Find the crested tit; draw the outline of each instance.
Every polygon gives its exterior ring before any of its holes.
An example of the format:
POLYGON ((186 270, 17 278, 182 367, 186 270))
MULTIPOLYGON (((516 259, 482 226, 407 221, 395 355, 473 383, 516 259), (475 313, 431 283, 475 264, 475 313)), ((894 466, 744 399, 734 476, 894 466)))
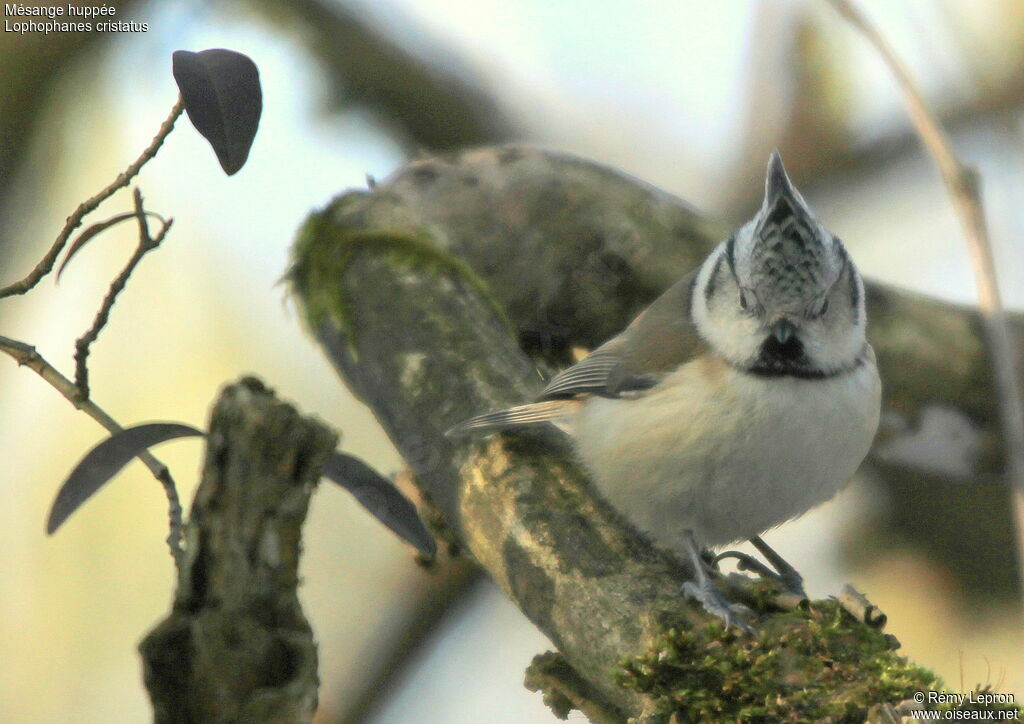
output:
POLYGON ((621 332, 551 380, 534 403, 485 414, 462 423, 453 432, 497 430, 551 422, 569 434, 600 495, 653 542, 690 558, 697 579, 683 588, 729 624, 749 628, 737 615, 743 608, 726 600, 712 581, 699 549, 750 539, 792 589, 802 592, 800 575, 763 543, 758 535, 828 500, 850 479, 868 452, 880 418, 880 385, 874 353, 867 340, 863 282, 843 243, 816 220, 799 192, 791 184, 777 151, 769 160, 763 205, 753 218, 715 248, 701 266, 678 281, 621 332))

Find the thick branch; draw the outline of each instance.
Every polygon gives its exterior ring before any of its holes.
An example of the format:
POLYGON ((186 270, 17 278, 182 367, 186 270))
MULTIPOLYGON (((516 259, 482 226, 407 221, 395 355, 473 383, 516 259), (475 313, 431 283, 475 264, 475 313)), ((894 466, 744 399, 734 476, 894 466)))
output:
POLYGON ((141 645, 146 684, 153 702, 156 722, 310 721, 316 707, 318 679, 315 643, 296 594, 302 528, 311 494, 326 456, 335 448, 336 435, 314 419, 300 417, 293 407, 278 401, 259 381, 249 378, 227 388, 212 412, 202 482, 198 489, 187 528, 187 546, 171 614, 148 635, 141 645))
MULTIPOLYGON (((621 330, 656 295, 703 260, 710 248, 724 237, 725 227, 701 216, 677 198, 600 165, 568 155, 520 147, 498 147, 412 163, 370 192, 349 192, 336 201, 330 211, 340 225, 368 233, 428 232, 431 240, 465 261, 509 314, 525 348, 563 364, 572 345, 592 347, 621 330)), ((879 356, 887 407, 885 441, 914 431, 926 408, 954 410, 978 437, 959 467, 936 460, 926 471, 944 473, 949 480, 972 477, 993 478, 1003 472, 998 413, 978 312, 972 308, 946 303, 886 285, 868 282, 869 336, 879 356)), ((881 444, 873 453, 887 464, 900 461, 910 469, 922 470, 922 461, 903 459, 893 445, 881 444)), ((1024 341, 1024 318, 1009 316, 1017 343, 1024 341)))
MULTIPOLYGON (((397 233, 351 225, 344 198, 334 207, 311 218, 299 236, 292 278, 311 324, 337 367, 358 395, 371 406, 427 492, 474 557, 563 654, 568 666, 581 677, 570 686, 573 704, 612 719, 630 716, 658 718, 681 705, 649 673, 661 647, 701 649, 716 641, 714 652, 688 659, 697 665, 708 660, 737 668, 737 689, 723 695, 711 672, 701 691, 734 715, 744 710, 742 696, 757 698, 770 688, 779 711, 796 711, 785 693, 800 690, 805 712, 829 712, 836 702, 897 701, 933 681, 931 675, 894 657, 884 636, 841 614, 836 606, 762 616, 763 636, 756 639, 728 635, 678 593, 684 572, 676 562, 653 548, 596 497, 559 436, 541 433, 495 436, 485 441, 455 444, 443 432, 472 413, 525 400, 542 384, 498 305, 474 271, 437 248, 443 241, 434 229, 397 233), (770 657, 773 647, 786 635, 796 642, 784 662, 770 657), (821 677, 821 656, 842 663, 827 677, 821 677), (642 657, 624 666, 623 657, 642 657)), ((737 577, 750 601, 763 593, 737 577)), ((574 681, 559 665, 561 684, 574 681)), ((557 700, 564 704, 568 690, 563 686, 557 700)), ((531 679, 542 687, 550 676, 531 679)))
MULTIPOLYGON (((331 206, 330 213, 340 226, 368 234, 423 234, 467 263, 510 316, 523 349, 552 366, 565 366, 573 346, 594 347, 622 329, 656 295, 696 265, 727 232, 723 226, 700 215, 677 198, 620 173, 584 159, 526 147, 510 146, 472 150, 410 164, 368 192, 348 192, 331 206)), ((869 460, 884 471, 896 514, 914 517, 903 530, 966 580, 967 588, 985 593, 1016 590, 1015 573, 1003 554, 1013 546, 997 401, 979 315, 974 308, 947 303, 882 284, 868 282, 869 337, 878 354, 884 393, 883 430, 869 460), (979 518, 990 522, 982 531, 970 522, 979 518), (938 514, 921 514, 944 505, 938 514)), ((1024 344, 1024 321, 1020 315, 1009 315, 1017 345, 1024 344)))

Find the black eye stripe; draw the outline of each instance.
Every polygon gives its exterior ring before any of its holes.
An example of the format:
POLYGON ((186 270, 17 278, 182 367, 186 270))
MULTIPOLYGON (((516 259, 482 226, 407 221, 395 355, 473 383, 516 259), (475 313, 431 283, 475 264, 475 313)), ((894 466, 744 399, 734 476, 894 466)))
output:
POLYGON ((734 278, 739 283, 736 275, 734 254, 735 236, 730 236, 726 244, 725 253, 726 260, 727 260, 732 274, 734 278))
POLYGON ((708 282, 704 291, 705 297, 705 301, 709 302, 717 286, 717 278, 721 270, 723 260, 723 256, 719 256, 709 276, 708 282))
POLYGON ((851 307, 853 311, 855 324, 860 322, 860 312, 859 308, 860 302, 860 290, 857 281, 857 274, 855 268, 851 262, 848 269, 850 291, 851 307))

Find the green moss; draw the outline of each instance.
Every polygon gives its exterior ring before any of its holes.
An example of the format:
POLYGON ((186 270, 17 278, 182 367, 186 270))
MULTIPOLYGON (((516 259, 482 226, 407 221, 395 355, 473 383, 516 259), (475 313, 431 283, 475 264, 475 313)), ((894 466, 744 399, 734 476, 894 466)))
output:
POLYGON ((478 291, 490 304, 498 316, 509 325, 508 318, 489 292, 485 282, 463 262, 431 243, 426 232, 407 229, 369 229, 346 226, 339 218, 350 196, 346 195, 325 209, 311 213, 299 230, 293 248, 293 263, 287 277, 293 290, 301 301, 307 322, 314 331, 329 320, 354 344, 355 331, 350 315, 350 305, 342 279, 349 266, 361 254, 370 253, 387 258, 396 269, 425 270, 457 279, 478 291))
POLYGON ((932 672, 909 662, 891 649, 891 638, 850 618, 835 601, 816 602, 808 609, 761 618, 761 631, 754 637, 727 632, 716 621, 701 629, 686 631, 671 630, 658 639, 649 653, 624 660, 616 676, 621 685, 654 696, 663 715, 674 714, 679 721, 808 721, 829 717, 834 721, 864 721, 869 706, 882 702, 898 703, 919 691, 938 690, 943 684, 932 672))

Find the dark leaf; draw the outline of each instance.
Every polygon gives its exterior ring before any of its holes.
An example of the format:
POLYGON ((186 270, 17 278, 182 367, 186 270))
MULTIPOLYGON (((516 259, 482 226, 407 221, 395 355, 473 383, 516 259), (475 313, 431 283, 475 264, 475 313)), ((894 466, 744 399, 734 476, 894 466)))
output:
POLYGON ((129 428, 113 435, 96 446, 81 460, 61 487, 51 509, 47 524, 47 533, 51 534, 94 493, 114 476, 137 455, 151 446, 177 438, 204 435, 201 431, 187 425, 175 423, 148 423, 129 428))
POLYGON ((209 49, 200 52, 176 51, 172 55, 173 74, 191 122, 212 146, 224 171, 230 176, 240 170, 246 161, 259 124, 262 107, 262 94, 258 70, 255 64, 248 56, 227 49, 209 49))
MULTIPOLYGON (((63 271, 75 254, 89 241, 98 234, 107 229, 126 220, 137 217, 134 211, 119 214, 90 226, 83 230, 71 245, 57 273, 58 282, 63 271)), ((161 216, 152 212, 145 212, 147 216, 153 217, 165 222, 161 216)))
POLYGON ((426 555, 433 556, 436 551, 436 543, 421 521, 413 504, 401 494, 395 486, 360 460, 347 454, 335 452, 329 458, 324 467, 324 477, 350 491, 363 506, 396 534, 426 555))

